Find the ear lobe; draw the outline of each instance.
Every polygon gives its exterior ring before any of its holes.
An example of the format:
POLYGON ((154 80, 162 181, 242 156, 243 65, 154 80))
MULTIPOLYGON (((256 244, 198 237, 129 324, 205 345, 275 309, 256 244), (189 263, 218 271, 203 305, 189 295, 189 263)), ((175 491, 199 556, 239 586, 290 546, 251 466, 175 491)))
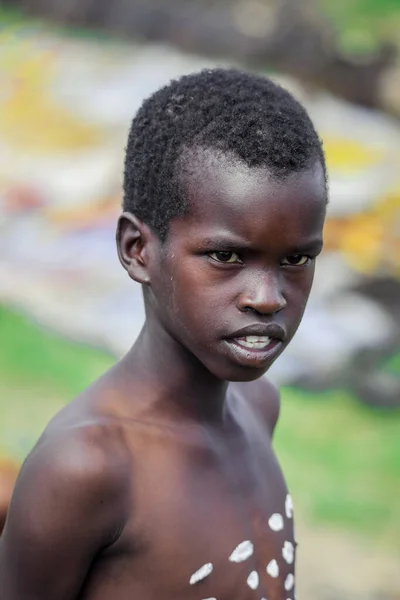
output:
POLYGON ((122 265, 132 279, 142 284, 148 283, 149 279, 147 259, 148 258, 147 245, 149 242, 149 228, 133 214, 125 211, 119 218, 117 226, 116 236, 117 248, 119 259, 122 265))

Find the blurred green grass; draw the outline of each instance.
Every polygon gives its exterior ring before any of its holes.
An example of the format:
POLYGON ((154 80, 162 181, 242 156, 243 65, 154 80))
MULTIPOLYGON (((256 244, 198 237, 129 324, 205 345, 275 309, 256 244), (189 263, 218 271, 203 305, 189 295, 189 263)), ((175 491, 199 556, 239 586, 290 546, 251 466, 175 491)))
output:
POLYGON ((321 10, 328 18, 333 25, 338 35, 340 48, 345 52, 357 53, 361 54, 370 52, 375 50, 381 41, 389 41, 398 45, 400 44, 399 30, 400 26, 400 0, 334 0, 317 0, 321 10))
MULTIPOLYGON (((283 391, 282 412, 275 440, 275 445, 290 487, 304 516, 312 523, 329 524, 372 537, 378 543, 392 545, 397 543, 400 531, 400 447, 397 436, 400 429, 400 412, 373 410, 361 405, 344 390, 333 390, 317 395, 286 387, 283 391)), ((45 425, 58 409, 113 364, 116 360, 106 353, 70 342, 42 329, 21 315, 0 306, 0 452, 21 461, 34 443, 45 425)))
POLYGON ((24 317, 0 306, 0 454, 6 454, 18 460, 22 460, 34 443, 45 425, 59 409, 113 364, 116 360, 106 353, 68 341, 37 326, 24 317))
POLYGON ((322 394, 315 395, 291 388, 283 390, 282 412, 276 436, 276 448, 289 483, 300 505, 306 507, 308 517, 315 523, 327 523, 370 536, 378 542, 397 546, 400 533, 400 504, 398 500, 400 492, 400 447, 398 440, 400 425, 400 413, 374 409, 362 405, 345 390, 332 390, 322 394))

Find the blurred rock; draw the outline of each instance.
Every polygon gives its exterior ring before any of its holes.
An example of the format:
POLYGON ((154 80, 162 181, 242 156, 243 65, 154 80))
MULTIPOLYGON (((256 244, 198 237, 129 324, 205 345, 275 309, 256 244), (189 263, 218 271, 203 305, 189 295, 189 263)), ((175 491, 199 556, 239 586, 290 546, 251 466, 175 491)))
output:
POLYGON ((380 102, 381 106, 388 112, 398 116, 400 115, 400 60, 398 59, 396 63, 383 71, 381 75, 380 86, 379 84, 380 102))
MULTIPOLYGON (((393 334, 399 341, 400 337, 400 281, 393 278, 386 277, 369 278, 365 277, 359 280, 358 284, 354 285, 353 290, 364 295, 379 303, 386 312, 391 315, 393 324, 393 334)), ((400 257, 397 259, 400 261, 400 257)))
MULTIPOLYGON (((389 408, 400 407, 400 377, 382 367, 386 361, 398 350, 400 343, 400 281, 386 277, 378 278, 363 278, 355 288, 363 297, 368 298, 378 305, 391 319, 392 326, 390 335, 386 337, 384 345, 373 346, 356 353, 351 363, 351 369, 348 369, 345 384, 367 405, 389 408)), ((367 324, 372 327, 372 323, 367 324)))

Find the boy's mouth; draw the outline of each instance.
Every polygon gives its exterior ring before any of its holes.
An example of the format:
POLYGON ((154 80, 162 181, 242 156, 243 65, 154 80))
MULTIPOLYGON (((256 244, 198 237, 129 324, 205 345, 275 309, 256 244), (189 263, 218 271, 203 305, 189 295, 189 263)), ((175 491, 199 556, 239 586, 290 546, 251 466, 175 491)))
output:
POLYGON ((282 326, 275 323, 264 324, 260 323, 256 323, 242 328, 231 334, 227 339, 233 340, 244 347, 251 348, 263 348, 269 345, 273 341, 285 341, 286 333, 282 326))
POLYGON ((274 361, 283 348, 283 341, 267 336, 246 336, 238 338, 231 338, 225 341, 226 347, 231 358, 237 363, 245 367, 258 368, 265 368, 270 363, 274 361), (251 341, 255 339, 257 341, 251 341))
POLYGON ((284 342, 286 338, 286 332, 281 326, 275 323, 264 324, 259 323, 242 328, 225 339, 225 343, 229 353, 235 361, 244 366, 251 367, 262 368, 267 364, 275 359, 278 354, 282 351, 284 342))
POLYGON ((241 346, 245 348, 254 349, 265 349, 271 343, 273 338, 266 336, 249 335, 249 336, 233 338, 236 343, 241 346))

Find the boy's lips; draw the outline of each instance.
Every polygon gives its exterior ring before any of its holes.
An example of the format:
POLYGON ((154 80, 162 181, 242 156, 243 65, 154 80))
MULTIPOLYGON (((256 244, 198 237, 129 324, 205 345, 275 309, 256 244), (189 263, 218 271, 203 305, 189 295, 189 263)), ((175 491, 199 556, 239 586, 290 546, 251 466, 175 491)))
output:
POLYGON ((266 363, 271 362, 280 352, 286 337, 286 332, 279 324, 255 324, 242 328, 224 339, 229 352, 236 361, 245 366, 260 368, 264 367, 266 363))
POLYGON ((226 337, 227 340, 233 340, 245 338, 250 337, 258 337, 271 338, 271 340, 275 340, 283 342, 286 337, 286 333, 282 326, 275 323, 265 324, 258 323, 244 327, 240 329, 226 337))

